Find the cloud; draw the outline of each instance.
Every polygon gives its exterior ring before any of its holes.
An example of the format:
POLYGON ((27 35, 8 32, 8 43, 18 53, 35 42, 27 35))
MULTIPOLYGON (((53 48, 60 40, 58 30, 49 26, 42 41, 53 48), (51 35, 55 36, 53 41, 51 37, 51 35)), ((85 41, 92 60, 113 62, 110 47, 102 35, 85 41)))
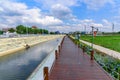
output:
POLYGON ((114 6, 115 5, 115 1, 113 0, 63 0, 65 1, 59 0, 33 0, 35 1, 42 4, 44 8, 49 9, 54 5, 56 4, 60 4, 68 7, 75 6, 79 6, 83 3, 86 4, 87 8, 89 9, 96 10, 103 7, 107 4, 113 5, 114 6))
POLYGON ((49 26, 49 30, 52 31, 57 31, 69 33, 68 32, 76 31, 76 27, 71 26, 67 25, 62 25, 64 26, 49 26))
POLYGON ((71 10, 70 7, 74 6, 78 6, 79 5, 78 2, 80 0, 63 0, 65 1, 59 0, 33 0, 35 1, 41 4, 42 4, 42 9, 46 9, 46 10, 50 11, 51 15, 62 20, 74 21, 72 20, 76 19, 76 16, 73 15, 71 10))
POLYGON ((112 23, 110 22, 106 19, 102 19, 102 22, 100 23, 96 23, 94 20, 90 19, 83 19, 85 20, 80 20, 80 23, 84 26, 92 26, 100 28, 105 28, 110 27, 112 23))
MULTIPOLYGON (((48 27, 51 30, 59 30, 63 32, 64 30, 65 32, 72 31, 78 31, 76 30, 82 31, 84 30, 84 26, 87 26, 88 30, 92 29, 88 27, 93 26, 103 28, 111 28, 111 22, 106 19, 103 19, 101 23, 96 23, 96 21, 92 19, 87 19, 79 20, 76 16, 71 13, 73 13, 71 7, 79 6, 80 7, 82 3, 86 4, 86 5, 88 9, 97 10, 105 6, 106 4, 113 5, 115 4, 115 1, 113 0, 63 0, 65 1, 59 0, 33 0, 39 3, 38 4, 42 5, 42 7, 41 8, 29 6, 24 3, 16 2, 14 2, 18 0, 0 0, 0 27, 14 27, 19 24, 22 24, 30 26, 32 25, 48 27), (41 11, 47 10, 46 13, 45 13, 41 11)), ((119 26, 120 19, 120 15, 116 15, 114 23, 115 23, 115 26, 119 26)), ((119 14, 119 10, 117 10, 119 14)), ((117 6, 119 6, 118 4, 117 6)))
POLYGON ((67 7, 63 5, 60 4, 56 4, 52 6, 51 11, 52 15, 60 19, 71 19, 75 17, 71 14, 72 11, 67 7))
POLYGON ((0 23, 0 30, 3 28, 7 28, 8 24, 0 23))
POLYGON ((0 11, 2 8, 2 15, 9 15, 7 16, 18 15, 22 15, 24 10, 26 10, 28 7, 23 3, 11 2, 7 0, 6 1, 2 0, 0 2, 1 7, 0 5, 0 11), (9 12, 9 13, 8 14, 8 12, 9 12), (3 13, 4 13, 5 14, 3 14, 3 13))
POLYGON ((83 24, 87 24, 86 25, 94 22, 93 21, 92 19, 83 19, 85 20, 81 20, 79 21, 83 24))
POLYGON ((0 22, 2 23, 1 27, 6 27, 4 26, 8 27, 12 27, 15 26, 19 24, 23 24, 32 26, 33 25, 37 25, 41 26, 39 25, 44 26, 59 25, 63 23, 62 21, 52 16, 48 16, 43 14, 41 11, 41 9, 36 7, 30 8, 24 3, 16 2, 6 0, 6 1, 3 0, 1 1, 0 2, 1 7, 0 5, 0 12, 1 10, 0 15, 1 15, 0 18, 0 22))
POLYGON ((63 0, 65 1, 61 0, 33 0, 39 3, 42 3, 43 7, 48 9, 52 7, 52 6, 56 4, 60 4, 65 6, 69 6, 68 7, 77 5, 78 0, 63 0))
POLYGON ((91 19, 83 19, 85 20, 80 20, 79 24, 75 24, 74 27, 75 25, 77 29, 75 30, 79 29, 77 30, 84 31, 85 31, 85 27, 86 27, 86 31, 89 31, 87 32, 91 31, 91 26, 95 26, 94 27, 99 29, 99 31, 106 31, 104 32, 108 31, 106 32, 111 31, 112 25, 112 23, 106 19, 104 19, 99 23, 98 23, 95 21, 91 19))
POLYGON ((120 21, 120 14, 116 16, 114 16, 114 18, 115 20, 120 21))
POLYGON ((52 16, 45 16, 44 18, 40 19, 40 23, 44 26, 51 26, 64 24, 63 23, 61 20, 57 19, 52 16))
POLYGON ((92 26, 99 28, 103 27, 103 24, 97 23, 91 23, 92 26))
POLYGON ((102 21, 104 25, 110 26, 112 23, 105 19, 102 20, 102 21))
POLYGON ((114 3, 114 0, 79 0, 82 2, 86 4, 88 9, 96 10, 103 7, 107 4, 114 5, 115 1, 114 3))
POLYGON ((115 30, 113 31, 120 31, 120 14, 116 15, 118 16, 114 16, 112 24, 113 22, 114 24, 114 28, 115 30))

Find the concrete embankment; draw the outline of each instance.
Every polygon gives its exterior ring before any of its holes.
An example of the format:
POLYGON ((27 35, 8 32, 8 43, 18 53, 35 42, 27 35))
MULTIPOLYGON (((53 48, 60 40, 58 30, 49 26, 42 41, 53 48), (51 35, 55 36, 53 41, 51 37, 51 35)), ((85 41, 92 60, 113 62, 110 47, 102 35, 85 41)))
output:
POLYGON ((25 47, 27 43, 29 46, 33 46, 42 42, 48 41, 54 39, 61 37, 63 37, 63 35, 43 35, 45 36, 41 35, 39 36, 26 37, 12 38, 6 38, 0 39, 0 56, 2 56, 16 52, 20 50, 22 50, 26 48, 27 47, 25 47))
MULTIPOLYGON (((115 51, 101 46, 93 44, 93 48, 98 51, 113 57, 120 60, 120 52, 115 51)), ((80 40, 81 42, 90 46, 91 46, 91 43, 87 42, 83 40, 80 40)))
MULTIPOLYGON (((94 44, 93 43, 93 48, 98 51, 102 53, 106 54, 112 57, 120 60, 120 52, 115 51, 101 46, 94 44)), ((79 41, 85 44, 91 46, 92 44, 92 43, 82 40, 79 41)), ((75 38, 71 36, 74 40, 75 38)))

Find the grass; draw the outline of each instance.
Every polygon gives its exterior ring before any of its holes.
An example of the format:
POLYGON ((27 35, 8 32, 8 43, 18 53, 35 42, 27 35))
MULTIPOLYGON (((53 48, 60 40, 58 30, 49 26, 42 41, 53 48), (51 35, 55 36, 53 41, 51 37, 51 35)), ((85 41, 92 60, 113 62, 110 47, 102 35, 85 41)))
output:
MULTIPOLYGON (((110 49, 120 52, 120 36, 97 36, 95 37, 94 38, 94 44, 96 44, 110 49)), ((92 36, 81 36, 81 39, 89 42, 92 42, 92 36)))

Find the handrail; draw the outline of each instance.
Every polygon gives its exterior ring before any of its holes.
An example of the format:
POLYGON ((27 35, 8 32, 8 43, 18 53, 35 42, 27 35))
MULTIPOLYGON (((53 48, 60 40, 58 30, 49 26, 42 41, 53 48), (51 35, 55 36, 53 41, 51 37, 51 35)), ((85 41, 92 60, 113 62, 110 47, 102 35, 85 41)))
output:
POLYGON ((49 73, 48 69, 49 71, 48 67, 44 67, 44 80, 49 80, 48 74, 49 76, 48 72, 49 73))
MULTIPOLYGON (((33 72, 28 78, 27 80, 46 80, 44 79, 46 76, 46 73, 44 76, 44 71, 43 73, 44 67, 48 67, 48 72, 49 73, 52 67, 54 62, 55 62, 56 59, 55 54, 55 50, 57 50, 58 52, 59 48, 58 46, 62 43, 60 42, 64 41, 62 40, 63 38, 62 36, 62 39, 60 39, 58 44, 57 45, 54 49, 54 50, 50 52, 50 53, 41 63, 33 72)), ((48 75, 50 74, 47 74, 47 76, 48 75)))

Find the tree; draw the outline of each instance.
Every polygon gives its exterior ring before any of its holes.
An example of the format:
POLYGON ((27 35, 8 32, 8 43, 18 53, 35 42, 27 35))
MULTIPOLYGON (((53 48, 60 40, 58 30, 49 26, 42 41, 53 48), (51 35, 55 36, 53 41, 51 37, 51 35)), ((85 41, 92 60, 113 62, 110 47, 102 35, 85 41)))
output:
POLYGON ((16 32, 19 34, 25 34, 26 32, 26 27, 22 25, 18 25, 16 28, 16 32))
POLYGON ((16 31, 15 30, 14 28, 10 28, 8 31, 12 33, 16 31))
POLYGON ((4 31, 0 30, 0 34, 3 34, 3 32, 4 31))
POLYGON ((23 25, 18 25, 16 28, 16 32, 19 34, 28 34, 26 33, 31 34, 42 34, 43 33, 48 34, 49 33, 48 30, 44 29, 33 28, 33 27, 30 28, 23 25))
POLYGON ((46 34, 50 33, 48 31, 48 30, 43 29, 43 33, 46 34))
POLYGON ((33 28, 33 33, 35 34, 39 33, 39 30, 35 28, 34 30, 33 28))
POLYGON ((33 34, 33 29, 32 28, 28 28, 28 32, 29 34, 33 34))
POLYGON ((50 32, 50 34, 55 34, 55 32, 50 32))

